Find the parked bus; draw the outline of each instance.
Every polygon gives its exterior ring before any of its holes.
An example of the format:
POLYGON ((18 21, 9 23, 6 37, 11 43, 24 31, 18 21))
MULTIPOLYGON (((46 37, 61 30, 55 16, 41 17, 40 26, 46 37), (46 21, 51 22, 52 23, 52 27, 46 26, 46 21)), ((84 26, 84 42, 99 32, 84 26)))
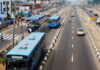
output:
POLYGON ((28 23, 27 29, 29 33, 33 32, 39 28, 41 24, 40 23, 40 19, 41 21, 43 17, 44 19, 45 15, 36 15, 29 17, 25 20, 29 22, 28 23))
POLYGON ((44 52, 45 44, 44 46, 45 40, 45 33, 41 32, 33 32, 32 34, 31 32, 29 36, 28 36, 17 45, 6 54, 6 70, 34 70, 36 66, 37 65, 39 60, 41 56, 44 52))
POLYGON ((60 26, 60 16, 51 16, 48 20, 48 27, 51 28, 55 28, 59 26, 60 26))

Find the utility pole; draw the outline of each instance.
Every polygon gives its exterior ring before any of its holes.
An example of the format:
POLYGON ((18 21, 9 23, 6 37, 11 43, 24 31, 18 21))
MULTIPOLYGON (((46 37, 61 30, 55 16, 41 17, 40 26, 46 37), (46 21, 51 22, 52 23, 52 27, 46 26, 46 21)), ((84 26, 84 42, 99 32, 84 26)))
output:
POLYGON ((14 6, 12 18, 13 18, 13 32, 12 45, 12 49, 14 47, 14 43, 15 33, 15 19, 16 9, 15 5, 16 6, 15 2, 14 1, 14 6))
POLYGON ((6 7, 6 12, 8 18, 8 1, 5 1, 6 7))

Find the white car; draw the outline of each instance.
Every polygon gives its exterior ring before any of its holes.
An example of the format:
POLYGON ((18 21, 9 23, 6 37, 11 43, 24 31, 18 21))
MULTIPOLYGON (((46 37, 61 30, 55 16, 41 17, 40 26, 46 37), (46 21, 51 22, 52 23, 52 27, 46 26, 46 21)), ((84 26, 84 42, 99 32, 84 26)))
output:
POLYGON ((78 28, 77 33, 78 36, 84 36, 85 34, 84 30, 82 28, 78 28))
POLYGON ((100 24, 100 19, 99 17, 96 21, 97 24, 100 24))

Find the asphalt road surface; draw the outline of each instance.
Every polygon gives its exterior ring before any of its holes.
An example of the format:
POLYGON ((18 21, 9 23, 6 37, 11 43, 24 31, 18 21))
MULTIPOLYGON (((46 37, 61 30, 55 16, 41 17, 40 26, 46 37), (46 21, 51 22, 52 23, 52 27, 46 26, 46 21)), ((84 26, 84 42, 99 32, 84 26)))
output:
POLYGON ((82 27, 81 22, 78 16, 79 12, 78 15, 76 11, 75 16, 76 17, 70 17, 69 15, 69 18, 71 18, 72 23, 69 23, 68 19, 67 21, 66 19, 67 23, 66 22, 62 31, 62 33, 57 44, 54 49, 52 53, 51 58, 50 58, 45 70, 97 70, 96 67, 93 57, 90 50, 90 47, 87 40, 85 36, 77 36, 76 32, 78 27, 82 27))

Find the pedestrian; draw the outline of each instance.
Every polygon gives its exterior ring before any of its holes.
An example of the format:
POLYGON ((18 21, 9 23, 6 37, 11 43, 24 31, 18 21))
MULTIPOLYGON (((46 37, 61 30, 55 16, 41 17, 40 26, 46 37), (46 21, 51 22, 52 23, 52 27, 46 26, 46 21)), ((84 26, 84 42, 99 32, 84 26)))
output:
POLYGON ((3 35, 4 34, 0 33, 0 38, 2 42, 3 40, 3 35))
POLYGON ((71 23, 71 19, 69 19, 69 23, 71 23))
POLYGON ((5 65, 5 61, 2 62, 3 66, 5 65))
POLYGON ((19 19, 17 22, 17 26, 19 27, 19 19))

